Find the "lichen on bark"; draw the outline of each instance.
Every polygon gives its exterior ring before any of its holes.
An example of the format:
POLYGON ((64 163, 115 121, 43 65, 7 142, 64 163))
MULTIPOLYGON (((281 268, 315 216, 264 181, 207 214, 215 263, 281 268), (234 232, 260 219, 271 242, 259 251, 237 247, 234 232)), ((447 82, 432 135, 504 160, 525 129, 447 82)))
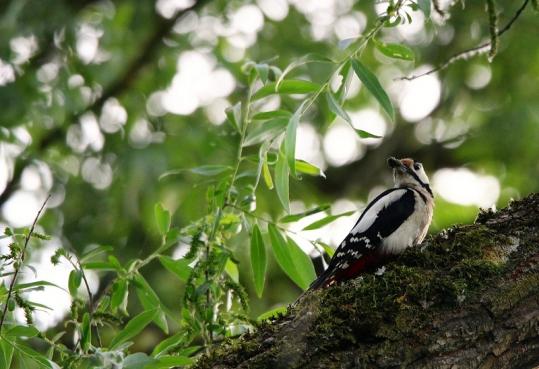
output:
POLYGON ((399 257, 386 265, 384 275, 367 274, 346 283, 309 294, 282 316, 260 325, 255 333, 229 340, 204 355, 194 367, 201 369, 212 368, 497 368, 531 368, 539 363, 539 194, 512 203, 500 212, 481 212, 474 224, 453 227, 427 239, 422 245, 408 250, 399 257))

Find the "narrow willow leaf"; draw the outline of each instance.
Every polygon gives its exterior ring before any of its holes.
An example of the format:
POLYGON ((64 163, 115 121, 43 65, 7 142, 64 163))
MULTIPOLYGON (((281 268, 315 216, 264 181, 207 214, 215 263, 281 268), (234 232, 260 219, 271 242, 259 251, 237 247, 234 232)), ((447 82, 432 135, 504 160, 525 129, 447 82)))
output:
POLYGON ((268 229, 272 247, 273 253, 278 264, 288 277, 295 283, 302 288, 303 282, 298 274, 294 264, 290 250, 286 241, 281 234, 273 224, 268 224, 268 229))
POLYGON ((389 116, 393 121, 395 114, 394 109, 392 104, 387 94, 379 82, 377 77, 360 62, 356 58, 351 61, 354 70, 356 74, 363 84, 369 91, 378 101, 389 116))
POLYGON ((14 346, 6 339, 0 339, 0 368, 11 368, 11 362, 12 364, 14 346))
POLYGON ((283 118, 287 120, 288 122, 288 120, 292 114, 292 113, 289 112, 284 110, 273 110, 275 111, 270 111, 260 112, 253 115, 252 120, 267 120, 277 118, 283 118))
POLYGON ((112 251, 114 248, 111 246, 106 245, 102 245, 94 248, 88 251, 82 255, 80 259, 81 263, 83 263, 103 253, 107 253, 112 251))
POLYGON ((292 214, 285 216, 279 220, 282 223, 288 223, 297 221, 304 218, 304 217, 324 211, 330 208, 330 205, 326 204, 324 204, 308 210, 304 211, 304 212, 292 214))
POLYGON ((415 61, 415 56, 413 50, 404 45, 392 43, 385 43, 379 40, 373 39, 374 43, 378 50, 388 57, 396 59, 400 59, 410 61, 415 61))
POLYGON ((358 39, 357 37, 353 37, 351 38, 347 38, 339 41, 338 44, 339 49, 344 50, 347 48, 358 39))
POLYGON ((330 91, 326 91, 325 96, 326 96, 326 100, 328 104, 329 109, 335 114, 350 124, 352 124, 351 118, 350 117, 347 112, 343 109, 339 102, 338 102, 330 91))
POLYGON ((91 324, 90 313, 86 312, 83 317, 81 328, 81 346, 84 351, 88 350, 91 344, 91 324))
POLYGON ((264 181, 266 185, 270 190, 274 188, 273 180, 272 179, 267 160, 267 155, 264 159, 263 164, 263 175, 264 181))
POLYGON ((114 311, 115 309, 120 308, 125 311, 127 301, 128 291, 128 282, 123 278, 115 281, 112 286, 111 301, 111 307, 114 311))
POLYGON ((382 138, 382 136, 379 136, 368 132, 363 130, 354 128, 359 137, 364 138, 382 138))
POLYGON ((17 284, 14 288, 13 290, 15 291, 19 291, 31 289, 35 288, 40 289, 47 286, 55 287, 64 291, 66 290, 56 284, 47 281, 41 280, 37 281, 26 283, 17 284))
POLYGON ((296 166, 296 170, 304 174, 315 176, 320 176, 324 178, 326 177, 324 172, 319 168, 312 164, 298 158, 295 162, 296 166))
POLYGON ((246 147, 254 145, 272 139, 278 135, 285 131, 289 121, 287 118, 277 118, 268 121, 257 123, 251 124, 249 130, 243 143, 243 146, 246 147))
POLYGON ((311 63, 334 63, 334 61, 330 59, 323 55, 315 53, 309 53, 294 61, 288 65, 282 73, 277 81, 277 86, 280 86, 283 82, 285 77, 293 70, 303 65, 311 63))
POLYGON ((306 290, 316 275, 310 257, 304 253, 294 241, 290 239, 286 240, 273 224, 269 224, 268 227, 272 248, 278 264, 288 277, 302 289, 306 290))
POLYGON ((24 326, 18 325, 12 328, 11 328, 6 332, 6 336, 10 337, 34 337, 39 334, 39 330, 36 328, 32 326, 24 326))
POLYGON ((431 0, 418 0, 417 3, 421 11, 424 13, 425 17, 425 18, 429 18, 431 13, 431 0))
POLYGON ((142 275, 138 274, 135 276, 134 283, 136 288, 136 292, 137 296, 143 307, 147 310, 156 310, 155 316, 153 320, 156 325, 166 334, 168 334, 168 323, 166 319, 165 312, 162 310, 165 309, 156 293, 147 282, 142 275))
POLYGON ((263 292, 264 286, 267 263, 266 251, 264 241, 258 225, 254 223, 251 235, 250 253, 251 265, 252 270, 255 289, 256 293, 259 298, 261 297, 263 292))
POLYGON ((136 352, 138 353, 131 354, 125 357, 122 364, 122 369, 144 369, 151 365, 157 361, 155 359, 150 357, 146 354, 141 352, 136 352))
POLYGON ((302 80, 282 80, 280 84, 277 87, 277 83, 269 83, 261 88, 253 95, 252 100, 257 100, 273 94, 302 94, 315 92, 319 90, 321 86, 318 84, 310 81, 302 80))
POLYGON ((163 179, 170 176, 177 175, 187 172, 204 176, 213 176, 218 175, 231 170, 232 169, 230 166, 220 165, 205 165, 198 167, 185 169, 185 168, 168 171, 159 176, 159 180, 163 179))
POLYGON ((143 368, 146 369, 164 369, 175 368, 181 366, 185 366, 190 365, 194 363, 193 359, 185 356, 169 355, 164 355, 159 357, 158 361, 154 363, 149 364, 143 368))
POLYGON ((289 198, 289 170, 285 156, 280 152, 279 153, 275 167, 275 185, 277 194, 280 201, 287 213, 291 212, 290 211, 289 198))
POLYGON ((192 269, 189 265, 189 261, 185 259, 178 259, 176 260, 168 256, 162 255, 159 256, 159 260, 164 267, 171 272, 177 276, 182 281, 186 282, 191 275, 192 269))
POLYGON ((127 324, 112 340, 110 348, 112 350, 116 349, 122 344, 138 334, 154 319, 157 313, 157 309, 146 311, 139 314, 130 320, 127 324))
POLYGON ((303 230, 314 230, 322 227, 332 222, 341 217, 351 215, 355 213, 355 211, 350 211, 348 212, 347 212, 335 215, 331 215, 316 221, 310 224, 303 228, 303 230))
POLYGON ((287 241, 291 256, 297 273, 302 282, 300 286, 303 290, 307 290, 311 283, 316 277, 316 273, 313 265, 312 260, 296 243, 292 238, 288 237, 287 241))
POLYGON ((171 216, 169 211, 165 209, 164 208, 161 203, 159 203, 154 206, 154 213, 155 217, 158 227, 159 233, 162 235, 166 235, 168 231, 170 228, 171 220, 171 216))
POLYGON ((228 121, 232 126, 238 133, 241 133, 241 102, 239 102, 233 106, 226 109, 225 112, 228 121))
POLYGON ((279 306, 263 313, 257 317, 257 321, 261 322, 262 321, 275 317, 281 314, 283 314, 287 312, 288 308, 287 306, 279 306))
POLYGON ((289 121, 286 131, 284 146, 289 169, 292 176, 296 177, 296 167, 295 158, 296 140, 297 130, 302 112, 303 103, 298 109, 292 116, 289 121))
POLYGON ((160 353, 166 352, 172 348, 182 344, 186 341, 187 337, 187 332, 183 331, 179 331, 179 332, 170 337, 163 340, 157 344, 152 352, 152 357, 158 357, 160 353))
POLYGON ((268 80, 269 68, 268 64, 256 64, 255 66, 255 70, 256 70, 259 77, 263 84, 265 84, 267 81, 268 80))
POLYGON ((316 244, 322 247, 324 251, 330 258, 333 257, 334 253, 335 253, 335 249, 329 245, 323 242, 319 241, 315 241, 316 244))
POLYGON ((79 270, 72 270, 69 275, 68 280, 68 289, 70 293, 71 296, 75 296, 77 295, 77 291, 80 285, 81 285, 82 277, 82 272, 79 270))
POLYGON ((225 264, 225 271, 235 283, 239 283, 239 270, 237 264, 229 258, 228 258, 225 264))

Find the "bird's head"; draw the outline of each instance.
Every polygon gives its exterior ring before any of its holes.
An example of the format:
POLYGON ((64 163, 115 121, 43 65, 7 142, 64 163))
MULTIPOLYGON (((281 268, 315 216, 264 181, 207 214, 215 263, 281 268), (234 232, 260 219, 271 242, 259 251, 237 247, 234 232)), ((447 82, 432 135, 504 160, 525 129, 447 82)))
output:
POLYGON ((426 190, 428 192, 432 195, 432 192, 429 185, 429 180, 425 172, 422 164, 410 158, 398 159, 391 157, 387 160, 389 167, 393 168, 394 181, 396 186, 408 186, 426 190))

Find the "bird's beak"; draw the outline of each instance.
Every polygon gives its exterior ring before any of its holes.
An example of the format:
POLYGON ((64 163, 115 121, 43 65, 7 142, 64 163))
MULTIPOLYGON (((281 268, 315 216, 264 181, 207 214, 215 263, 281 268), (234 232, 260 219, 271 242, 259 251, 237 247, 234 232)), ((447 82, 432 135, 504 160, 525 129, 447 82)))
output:
POLYGON ((389 157, 387 160, 387 163, 390 168, 401 168, 404 166, 401 162, 401 161, 393 157, 389 157))

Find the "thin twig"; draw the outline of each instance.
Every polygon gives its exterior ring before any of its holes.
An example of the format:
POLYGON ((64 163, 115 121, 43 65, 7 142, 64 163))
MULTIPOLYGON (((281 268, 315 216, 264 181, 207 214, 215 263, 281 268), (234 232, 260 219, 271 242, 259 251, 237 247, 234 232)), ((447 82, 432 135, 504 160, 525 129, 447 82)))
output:
MULTIPOLYGON (((487 42, 478 46, 462 51, 450 57, 447 61, 440 65, 426 72, 416 75, 399 77, 394 80, 404 80, 411 81, 421 77, 426 76, 445 69, 452 64, 460 60, 464 60, 485 52, 489 50, 491 46, 491 42, 487 42)), ((503 28, 496 33, 498 37, 502 35, 509 30, 516 21, 520 16, 526 7, 530 0, 524 0, 524 1, 520 8, 517 10, 515 14, 503 28)))
POLYGON ((30 239, 33 233, 38 220, 42 212, 51 196, 50 193, 43 203, 36 216, 28 233, 25 238, 24 245, 19 258, 17 267, 17 261, 14 265, 15 269, 14 274, 9 286, 8 293, 0 321, 0 333, 6 316, 9 303, 20 269, 22 268, 25 257, 26 250, 30 239))

